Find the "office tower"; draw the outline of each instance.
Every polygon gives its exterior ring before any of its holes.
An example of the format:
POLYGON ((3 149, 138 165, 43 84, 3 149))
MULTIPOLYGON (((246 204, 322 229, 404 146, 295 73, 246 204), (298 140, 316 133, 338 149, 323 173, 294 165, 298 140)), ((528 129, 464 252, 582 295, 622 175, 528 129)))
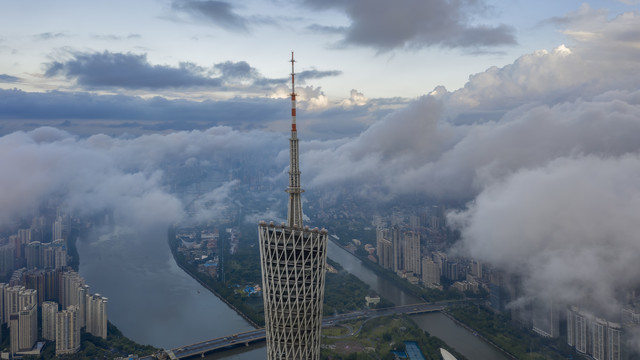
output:
POLYGON ((441 269, 440 265, 426 257, 422 259, 422 281, 424 285, 439 285, 440 283, 441 269))
POLYGON ((52 341, 56 341, 56 315, 58 311, 58 305, 56 302, 46 301, 42 303, 42 338, 52 341))
POLYGON ((77 352, 80 348, 80 328, 78 322, 78 317, 79 309, 77 305, 70 305, 67 309, 56 313, 55 331, 56 351, 56 355, 70 354, 77 352))
POLYGON ((408 231, 403 234, 403 240, 404 244, 403 248, 404 254, 403 256, 404 260, 404 270, 416 274, 421 274, 420 238, 420 233, 412 231, 408 231))
POLYGON ((296 122, 294 58, 292 52, 292 91, 291 95, 292 107, 292 120, 290 146, 289 186, 286 191, 289 195, 287 223, 278 226, 262 222, 258 225, 263 289, 267 351, 268 359, 319 359, 320 351, 320 336, 325 277, 327 240, 327 231, 303 227, 300 178, 298 144, 296 122))
POLYGON ((91 334, 97 337, 107 338, 107 307, 108 299, 98 294, 86 295, 86 331, 91 334))

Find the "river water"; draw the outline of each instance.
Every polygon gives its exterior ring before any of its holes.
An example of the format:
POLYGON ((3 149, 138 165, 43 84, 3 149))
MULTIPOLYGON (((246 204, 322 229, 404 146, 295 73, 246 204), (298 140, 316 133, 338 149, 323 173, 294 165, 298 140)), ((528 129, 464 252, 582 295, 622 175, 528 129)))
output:
MULTIPOLYGON (((80 273, 90 286, 92 293, 99 293, 109 298, 108 317, 125 335, 139 343, 153 345, 160 348, 173 348, 235 333, 254 329, 243 318, 180 269, 174 261, 167 243, 165 231, 153 230, 141 234, 125 229, 116 229, 115 234, 109 229, 80 240, 77 245, 80 258, 80 273)), ((440 338, 471 360, 499 360, 506 359, 503 355, 445 316, 437 313, 413 317, 421 328, 440 338)), ((328 254, 331 259, 341 264, 345 270, 357 276, 382 296, 398 305, 416 303, 420 300, 402 291, 390 281, 379 277, 363 265, 360 260, 330 241, 328 254)), ((264 344, 238 349, 207 357, 207 359, 231 359, 246 360, 267 358, 264 344)))
POLYGON ((107 236, 96 232, 87 239, 81 239, 77 244, 80 260, 80 273, 85 279, 92 293, 99 293, 109 298, 108 309, 108 318, 127 336, 137 342, 163 348, 174 348, 193 343, 253 329, 246 321, 214 295, 204 288, 177 266, 168 247, 166 230, 146 232, 140 235, 126 229, 117 229, 118 236, 107 236))

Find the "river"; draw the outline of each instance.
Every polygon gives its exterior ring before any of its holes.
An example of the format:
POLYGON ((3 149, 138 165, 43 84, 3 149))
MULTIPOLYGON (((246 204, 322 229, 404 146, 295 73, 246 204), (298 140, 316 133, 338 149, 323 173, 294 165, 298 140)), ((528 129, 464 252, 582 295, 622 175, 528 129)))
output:
POLYGON ((89 238, 78 241, 77 246, 80 258, 80 273, 85 279, 92 293, 99 293, 108 298, 108 318, 127 336, 137 342, 163 348, 173 348, 234 333, 254 329, 245 320, 178 267, 173 258, 167 243, 167 234, 165 229, 138 234, 126 229, 117 229, 118 236, 108 236, 103 233, 94 233, 89 238))
MULTIPOLYGON (((77 243, 80 259, 80 273, 90 286, 92 293, 99 293, 109 298, 108 317, 124 334, 139 343, 152 345, 162 348, 174 348, 201 341, 253 329, 246 321, 179 268, 173 258, 167 243, 165 230, 156 230, 138 234, 126 229, 118 229, 115 233, 97 232, 77 243)), ((428 314, 414 317, 419 326, 433 335, 439 337, 471 360, 493 359, 498 360, 506 359, 503 355, 442 314, 428 314)), ((382 296, 399 305, 416 303, 421 301, 401 290, 393 282, 379 277, 351 254, 330 241, 328 254, 331 259, 341 264, 345 270, 357 276, 382 296)), ((231 359, 244 360, 266 358, 266 350, 264 344, 238 349, 207 357, 207 359, 231 359)))
MULTIPOLYGON (((432 313, 411 316, 420 328, 439 338, 455 349, 470 360, 508 360, 505 355, 441 313, 432 313)), ((360 260, 330 240, 328 254, 331 259, 341 264, 345 270, 357 276, 382 296, 392 301, 397 305, 404 305, 423 301, 399 289, 393 282, 377 276, 374 272, 362 264, 360 260)))

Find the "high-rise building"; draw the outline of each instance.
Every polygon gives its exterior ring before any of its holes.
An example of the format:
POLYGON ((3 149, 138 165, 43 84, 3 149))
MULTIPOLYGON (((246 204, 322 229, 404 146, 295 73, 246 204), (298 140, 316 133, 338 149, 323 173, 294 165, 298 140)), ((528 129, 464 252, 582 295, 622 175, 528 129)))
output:
POLYGON ((559 312, 557 306, 552 302, 548 302, 538 299, 534 299, 532 303, 532 312, 531 310, 532 318, 532 330, 542 336, 554 338, 559 336, 559 312))
POLYGON ((392 244, 388 237, 388 230, 381 228, 377 228, 377 252, 379 265, 387 269, 391 269, 393 265, 393 257, 392 244))
POLYGON ((79 313, 78 317, 79 327, 82 328, 86 326, 87 310, 87 301, 89 298, 90 293, 89 292, 89 285, 82 285, 77 289, 78 295, 78 301, 79 313))
POLYGON ((71 305, 65 310, 60 311, 56 315, 55 333, 56 349, 56 355, 69 354, 77 352, 80 348, 80 328, 78 322, 78 317, 79 309, 77 305, 71 305))
POLYGON ((325 277, 327 242, 327 231, 303 227, 300 178, 298 143, 296 124, 296 102, 294 61, 292 52, 292 91, 291 95, 292 107, 292 120, 290 146, 289 186, 286 191, 289 195, 287 223, 278 226, 261 222, 259 226, 259 236, 263 289, 267 351, 268 359, 320 359, 320 336, 325 277))
POLYGON ((61 269, 67 266, 67 250, 63 247, 55 247, 54 254, 54 268, 57 269, 61 269))
POLYGON ((477 278, 482 278, 483 274, 482 269, 482 263, 476 260, 472 260, 471 263, 471 275, 472 275, 477 278))
POLYGON ((420 233, 412 231, 408 231, 403 234, 403 240, 404 244, 403 248, 404 254, 404 270, 416 274, 422 274, 421 266, 420 245, 420 233))
POLYGON ((592 323, 591 329, 592 339, 592 350, 591 355, 594 360, 605 360, 606 338, 607 328, 607 324, 606 320, 596 318, 592 323))
POLYGON ((608 360, 619 360, 622 358, 621 351, 621 343, 622 329, 620 324, 611 322, 608 322, 607 335, 607 347, 606 351, 608 360))
POLYGON ((9 274, 14 270, 15 248, 15 243, 10 243, 0 246, 0 276, 5 276, 9 274))
POLYGON ((20 310, 20 302, 19 304, 20 293, 26 288, 23 286, 4 286, 4 312, 7 323, 11 315, 17 314, 20 310))
POLYGON ((397 273, 402 271, 404 268, 404 242, 402 237, 400 228, 398 225, 394 225, 390 230, 391 239, 393 250, 393 271, 397 273))
POLYGON ((25 247, 25 253, 27 268, 30 269, 42 267, 41 264, 41 243, 38 241, 34 241, 30 243, 25 247))
POLYGON ((56 315, 58 311, 58 305, 56 302, 46 301, 42 303, 42 338, 52 341, 56 341, 56 315))
POLYGON ((8 315, 6 315, 5 310, 5 290, 8 286, 8 284, 4 283, 0 283, 0 326, 6 323, 10 320, 9 319, 8 315))
POLYGON ((440 265, 435 262, 429 258, 426 257, 422 259, 422 281, 424 285, 439 285, 440 283, 441 269, 440 265))
POLYGON ((78 305, 79 301, 78 294, 78 288, 86 284, 84 280, 77 272, 70 270, 72 271, 66 271, 62 273, 61 277, 60 288, 59 290, 60 292, 59 296, 61 308, 66 309, 70 305, 78 305))
POLYGON ((107 307, 108 299, 98 294, 87 295, 86 300, 86 331, 91 334, 98 337, 107 338, 107 307))
POLYGON ((10 333, 11 351, 14 353, 22 351, 28 351, 32 349, 36 342, 38 334, 37 299, 37 292, 32 289, 22 289, 18 296, 18 302, 19 310, 10 315, 10 333))

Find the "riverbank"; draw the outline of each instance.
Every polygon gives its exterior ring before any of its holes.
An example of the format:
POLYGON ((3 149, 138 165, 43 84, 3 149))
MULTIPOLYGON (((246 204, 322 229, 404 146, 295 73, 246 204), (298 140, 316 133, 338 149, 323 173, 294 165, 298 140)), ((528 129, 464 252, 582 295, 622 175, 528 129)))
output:
POLYGON ((231 303, 224 297, 206 283, 202 281, 199 277, 195 275, 179 262, 172 249, 172 253, 177 264, 184 272, 195 280, 217 297, 233 310, 245 320, 252 326, 257 329, 263 326, 258 325, 254 320, 249 317, 243 312, 231 303))
POLYGON ((518 358, 504 349, 502 348, 479 332, 475 329, 472 328, 466 324, 460 321, 456 318, 446 309, 440 312, 449 318, 453 321, 458 325, 466 329, 471 332, 476 336, 492 346, 497 350, 501 352, 506 356, 512 359, 517 360, 518 358))

